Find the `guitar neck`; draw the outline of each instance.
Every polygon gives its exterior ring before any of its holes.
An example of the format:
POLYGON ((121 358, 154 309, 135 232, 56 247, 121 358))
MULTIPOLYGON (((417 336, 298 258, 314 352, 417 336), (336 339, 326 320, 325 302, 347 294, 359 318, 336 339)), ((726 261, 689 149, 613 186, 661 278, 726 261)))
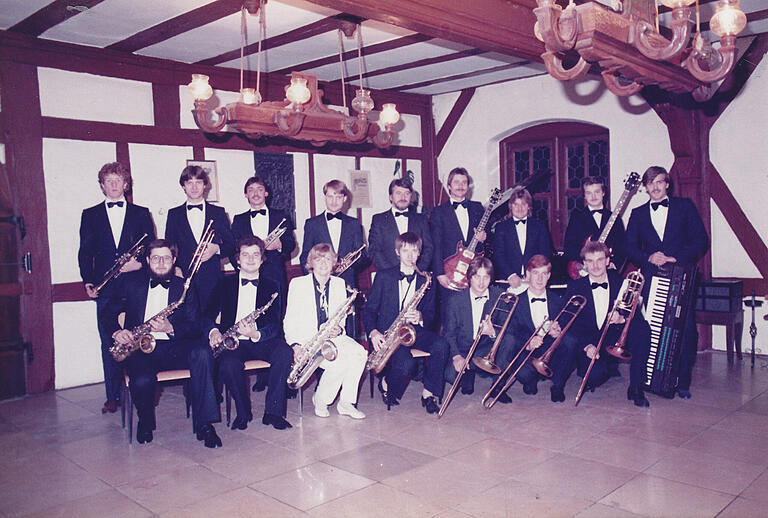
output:
POLYGON ((468 245, 467 250, 474 252, 479 242, 477 238, 477 234, 483 231, 489 220, 491 214, 494 209, 494 205, 490 204, 486 208, 482 217, 476 229, 472 239, 468 245))
POLYGON ((617 219, 620 217, 633 193, 633 190, 624 190, 618 202, 607 223, 603 229, 598 239, 598 243, 605 243, 617 219))

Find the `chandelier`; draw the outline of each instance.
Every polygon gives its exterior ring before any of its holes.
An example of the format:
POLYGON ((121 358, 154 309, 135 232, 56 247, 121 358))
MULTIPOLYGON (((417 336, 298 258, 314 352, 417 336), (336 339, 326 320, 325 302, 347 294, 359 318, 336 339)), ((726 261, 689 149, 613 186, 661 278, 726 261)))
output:
MULTIPOLYGON (((285 87, 285 99, 281 101, 262 101, 260 87, 262 43, 266 30, 264 7, 266 0, 251 0, 245 2, 241 10, 240 96, 238 101, 213 109, 208 108, 208 101, 214 94, 207 75, 193 74, 187 89, 194 99, 193 117, 198 127, 206 133, 217 133, 225 129, 244 134, 252 138, 267 136, 277 136, 312 142, 318 146, 328 142, 357 143, 371 142, 381 148, 387 148, 392 144, 395 134, 393 127, 401 119, 394 103, 383 104, 378 119, 384 126, 383 131, 378 124, 369 120, 368 114, 374 109, 374 103, 369 90, 363 88, 362 75, 362 40, 360 24, 351 24, 344 21, 340 22, 339 37, 340 57, 343 53, 342 30, 348 38, 357 33, 358 60, 360 87, 351 103, 352 108, 357 112, 357 116, 348 115, 342 111, 327 107, 322 101, 322 92, 318 90, 318 78, 314 75, 292 71, 290 84, 285 87), (257 59, 256 88, 246 88, 243 83, 246 13, 259 14, 259 37, 257 59)), ((340 61, 342 72, 342 83, 343 105, 346 110, 346 98, 344 82, 343 67, 340 61)))
POLYGON ((723 78, 732 70, 736 55, 736 37, 746 26, 746 17, 739 7, 739 0, 720 0, 710 21, 710 28, 720 39, 720 49, 715 49, 701 33, 698 0, 658 0, 661 4, 672 9, 670 27, 672 35, 670 40, 660 34, 658 23, 658 5, 656 0, 625 0, 625 10, 618 14, 598 4, 588 3, 577 6, 571 0, 565 9, 550 0, 537 0, 538 7, 533 10, 537 20, 534 30, 537 37, 546 44, 542 57, 549 74, 562 81, 583 77, 594 63, 602 69, 602 77, 608 89, 617 95, 625 96, 637 93, 643 86, 657 84, 660 88, 679 93, 691 92, 697 101, 709 99, 714 91, 711 84, 723 78), (563 55, 569 51, 576 51, 579 56, 577 63, 568 69, 563 64, 563 55), (691 7, 696 2, 696 31, 692 38, 691 7))

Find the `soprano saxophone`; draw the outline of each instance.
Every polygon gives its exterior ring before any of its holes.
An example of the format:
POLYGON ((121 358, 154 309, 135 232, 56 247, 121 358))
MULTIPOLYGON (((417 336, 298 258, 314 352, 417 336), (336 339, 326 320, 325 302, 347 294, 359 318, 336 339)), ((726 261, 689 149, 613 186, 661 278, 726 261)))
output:
POLYGON ((416 292, 410 301, 404 306, 399 314, 384 334, 384 341, 382 345, 378 350, 374 350, 369 356, 366 365, 366 370, 374 370, 377 374, 382 371, 391 357, 400 345, 410 347, 415 343, 416 333, 412 325, 407 322, 406 318, 406 314, 417 307, 429 288, 432 280, 430 273, 417 272, 425 276, 425 283, 416 292))
POLYGON ((245 325, 253 325, 270 307, 279 294, 275 291, 267 303, 247 315, 236 323, 222 334, 222 340, 212 347, 213 357, 216 358, 222 354, 226 350, 235 350, 239 347, 238 331, 238 327, 241 323, 245 325))

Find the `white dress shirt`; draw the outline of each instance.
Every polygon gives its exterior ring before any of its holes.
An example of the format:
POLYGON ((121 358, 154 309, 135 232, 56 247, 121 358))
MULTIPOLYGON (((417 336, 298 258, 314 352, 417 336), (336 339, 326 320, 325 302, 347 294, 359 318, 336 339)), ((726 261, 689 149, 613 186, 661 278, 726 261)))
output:
POLYGON ((535 329, 538 329, 541 324, 548 319, 548 306, 546 298, 546 291, 541 295, 533 295, 528 289, 528 300, 532 321, 535 329), (539 301, 533 302, 532 298, 545 299, 543 302, 539 301))
MULTIPOLYGON (((144 322, 146 322, 163 310, 169 305, 169 289, 165 288, 161 285, 158 285, 154 287, 149 286, 145 309, 144 322)), ((152 332, 151 334, 157 339, 169 339, 168 334, 163 332, 152 332)))
POLYGON ((112 200, 105 200, 105 205, 107 208, 107 214, 112 233, 112 234, 116 249, 119 245, 127 208, 127 201, 122 197, 120 200, 113 200, 118 202, 122 202, 122 206, 114 205, 111 208, 106 205, 108 201, 114 201, 112 200))
POLYGON ((473 332, 473 336, 476 337, 479 331, 482 318, 482 314, 486 303, 489 299, 489 291, 486 289, 484 293, 480 295, 476 295, 470 290, 469 294, 471 303, 472 311, 473 332))
POLYGON ((517 218, 513 218, 514 222, 520 221, 524 221, 524 224, 514 224, 518 239, 520 247, 521 253, 524 254, 525 249, 526 245, 527 225, 527 218, 522 220, 518 220, 517 218))
MULTIPOLYGON (((454 210, 459 225, 462 233, 463 238, 465 241, 468 239, 469 221, 468 209, 462 205, 458 205, 454 210)), ((451 202, 456 202, 461 201, 452 199, 451 198, 451 202)))
POLYGON ((342 222, 339 218, 335 218, 328 220, 326 216, 327 212, 326 210, 323 215, 325 219, 331 240, 331 244, 334 250, 338 254, 339 249, 342 226, 342 222))
POLYGON ((266 209, 266 213, 263 215, 258 213, 255 217, 251 217, 250 220, 251 229, 254 236, 258 237, 263 240, 265 240, 269 233, 269 209, 265 206, 262 208, 266 209))
MULTIPOLYGON (((591 212, 591 214, 598 228, 601 228, 602 218, 603 214, 602 213, 603 206, 598 209, 594 209, 601 211, 599 212, 591 212)), ((591 211, 594 210, 589 207, 586 208, 591 211)))
MULTIPOLYGON (((608 289, 598 288, 592 289, 592 295, 595 307, 596 323, 598 328, 602 328, 609 310, 610 290, 610 283, 608 289)), ((589 278, 590 284, 594 282, 609 282, 607 278, 603 281, 597 281, 590 276, 589 278)))
POLYGON ((661 205, 657 206, 657 208, 655 211, 649 204, 650 218, 653 226, 660 240, 664 241, 663 240, 665 229, 668 213, 668 207, 661 205))
POLYGON ((410 302, 414 295, 417 290, 416 285, 416 279, 419 274, 415 274, 413 280, 409 283, 407 279, 404 278, 399 280, 399 292, 400 310, 404 307, 410 302))
MULTIPOLYGON (((238 282, 238 301, 236 313, 235 324, 254 311, 256 307, 257 287, 250 283, 243 285, 239 277, 238 282)), ((249 337, 238 335, 238 339, 248 340, 251 338, 249 337)), ((257 327, 254 322, 254 327, 257 327)))
MULTIPOLYGON (((189 201, 185 205, 188 222, 196 242, 199 243, 202 237, 205 224, 205 217, 206 205, 204 201, 202 203, 202 210, 196 209, 189 209, 189 201)), ((199 204, 190 204, 194 206, 199 204)))
POLYGON ((405 211, 400 211, 394 208, 391 209, 394 218, 397 225, 399 234, 402 234, 408 231, 408 223, 409 217, 398 216, 396 214, 400 212, 407 212, 407 208, 405 211))

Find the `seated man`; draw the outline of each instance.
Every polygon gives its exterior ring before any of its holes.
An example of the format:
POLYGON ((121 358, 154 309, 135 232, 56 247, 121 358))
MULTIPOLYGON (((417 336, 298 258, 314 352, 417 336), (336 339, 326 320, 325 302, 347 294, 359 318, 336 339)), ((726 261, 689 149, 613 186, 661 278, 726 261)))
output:
MULTIPOLYGON (((426 328, 431 324, 435 314, 434 302, 435 292, 433 283, 418 302, 413 298, 426 281, 426 276, 417 274, 416 267, 423 241, 416 233, 406 232, 395 238, 395 252, 400 261, 398 266, 377 272, 366 304, 363 311, 363 321, 373 349, 378 351, 385 342, 385 334, 402 313, 406 322, 414 327, 417 336, 412 347, 429 352, 431 356, 427 358, 422 395, 422 404, 430 414, 439 412, 438 398, 443 397, 443 373, 448 357, 448 345, 446 341, 426 328)), ((398 347, 390 359, 385 376, 380 379, 379 388, 387 405, 396 404, 405 391, 410 378, 417 367, 408 347, 398 347)))
POLYGON ((221 347, 222 334, 237 324, 238 346, 235 350, 225 350, 221 353, 219 369, 222 382, 226 384, 234 399, 237 415, 232 424, 232 429, 244 430, 252 419, 250 397, 244 372, 244 361, 257 359, 268 361, 270 365, 265 407, 262 423, 280 430, 290 428, 291 424, 286 419, 286 381, 293 358, 293 351, 281 337, 280 304, 277 282, 266 277, 260 277, 259 272, 265 253, 263 240, 254 236, 246 236, 237 243, 239 273, 221 280, 216 291, 216 305, 221 315, 218 327, 211 322, 207 326, 210 347, 221 347), (266 312, 252 324, 241 322, 249 314, 269 303, 274 293, 277 297, 266 312))
MULTIPOLYGON (((547 330, 539 327, 546 321, 555 319, 563 308, 565 301, 556 293, 546 288, 550 278, 552 266, 548 258, 537 253, 527 262, 525 279, 529 288, 519 295, 519 302, 507 332, 515 342, 512 352, 513 356, 505 360, 508 362, 520 352, 530 338, 527 350, 521 353, 512 372, 533 349, 532 357, 540 358, 554 341, 561 335, 561 327, 568 323, 568 315, 564 315, 559 321, 553 321, 547 330), (546 334, 551 338, 545 341, 546 334), (541 331, 533 336, 537 329, 541 331)), ((573 367, 573 361, 576 342, 571 335, 565 335, 557 346, 548 365, 552 371, 551 402, 565 402, 564 388, 565 383, 573 367)), ((516 377, 521 382, 525 394, 533 395, 538 392, 537 384, 539 373, 528 360, 520 369, 516 377)))
POLYGON ((136 438, 140 444, 152 442, 155 427, 155 395, 158 371, 174 369, 190 369, 190 395, 194 427, 198 440, 204 440, 205 447, 214 448, 223 445, 212 424, 220 421, 219 408, 215 397, 213 381, 214 361, 211 351, 201 338, 197 297, 194 292, 187 293, 181 306, 171 313, 167 308, 181 299, 185 282, 174 274, 174 266, 177 256, 177 247, 163 238, 151 242, 147 250, 148 272, 143 270, 120 277, 117 295, 110 301, 110 309, 116 322, 118 313, 125 312, 125 328, 112 331, 116 343, 126 346, 139 337, 133 333, 134 328, 148 321, 156 346, 150 354, 135 350, 124 362, 130 381, 129 387, 138 415, 136 438))
MULTIPOLYGON (((589 276, 569 282, 565 298, 579 293, 587 299, 583 310, 574 322, 569 332, 577 342, 575 350, 577 368, 580 375, 584 377, 591 359, 598 353, 598 357, 587 382, 587 389, 592 390, 605 382, 610 376, 606 358, 609 354, 605 350, 606 346, 614 345, 620 334, 625 323, 625 317, 615 312, 610 321, 606 321, 622 286, 622 277, 614 270, 607 270, 610 262, 608 246, 589 240, 580 253, 589 276), (602 328, 606 325, 610 326, 600 352, 596 348, 599 342, 602 328)), ((627 348, 632 356, 630 363, 630 381, 627 396, 636 406, 648 407, 649 403, 644 395, 645 373, 645 366, 650 344, 650 328, 639 312, 639 307, 629 326, 627 338, 627 348)))
MULTIPOLYGON (((478 333, 483 335, 473 355, 474 358, 484 357, 490 352, 496 337, 496 331, 490 320, 490 312, 499 297, 503 292, 502 288, 496 285, 491 285, 494 273, 491 261, 484 257, 476 257, 470 264, 467 273, 470 284, 469 289, 458 292, 448 300, 445 321, 443 327, 443 335, 450 347, 450 361, 445 368, 445 378, 450 384, 454 382, 464 364, 467 355, 478 333)), ((475 372, 483 372, 471 361, 468 370, 461 379, 461 390, 463 394, 473 394, 475 372)), ((512 345, 508 330, 496 354, 495 363, 503 370, 508 363, 504 361, 510 354, 506 350, 512 345)), ((501 317, 494 318, 494 323, 502 326, 507 314, 500 313, 501 317)), ((497 401, 508 404, 512 401, 507 394, 502 394, 497 401)))

